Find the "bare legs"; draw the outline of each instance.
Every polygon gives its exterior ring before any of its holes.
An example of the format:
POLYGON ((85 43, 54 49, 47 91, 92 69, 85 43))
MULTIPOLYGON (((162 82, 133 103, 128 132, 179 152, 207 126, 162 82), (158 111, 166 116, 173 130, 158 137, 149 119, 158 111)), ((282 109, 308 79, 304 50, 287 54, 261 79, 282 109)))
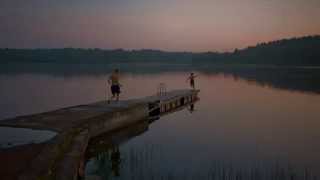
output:
POLYGON ((190 83, 191 88, 194 90, 195 88, 195 84, 194 83, 190 83))
POLYGON ((110 100, 114 100, 115 99, 117 101, 119 101, 119 94, 113 94, 110 100))

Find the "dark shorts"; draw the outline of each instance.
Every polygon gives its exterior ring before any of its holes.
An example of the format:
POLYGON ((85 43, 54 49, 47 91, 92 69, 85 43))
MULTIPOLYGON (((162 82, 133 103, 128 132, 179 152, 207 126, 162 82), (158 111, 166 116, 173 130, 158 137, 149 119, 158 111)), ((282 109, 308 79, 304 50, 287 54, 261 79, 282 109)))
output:
POLYGON ((120 86, 118 85, 112 85, 111 87, 111 91, 113 95, 118 94, 120 94, 120 86))

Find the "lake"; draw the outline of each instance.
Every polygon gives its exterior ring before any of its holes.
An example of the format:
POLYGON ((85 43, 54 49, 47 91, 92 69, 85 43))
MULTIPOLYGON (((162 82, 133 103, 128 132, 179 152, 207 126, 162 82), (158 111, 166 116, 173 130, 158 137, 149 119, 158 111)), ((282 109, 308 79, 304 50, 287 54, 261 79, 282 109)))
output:
MULTIPOLYGON (((106 149, 88 158, 86 166, 86 179, 235 179, 239 178, 268 179, 287 179, 320 178, 320 111, 320 98, 319 89, 312 91, 290 84, 290 87, 269 83, 261 83, 244 78, 228 74, 204 72, 197 72, 196 87, 200 89, 199 100, 194 106, 194 111, 190 112, 187 108, 160 118, 144 130, 120 143, 113 143, 111 148, 106 149)), ((74 105, 90 103, 104 99, 110 96, 106 87, 107 74, 83 75, 54 75, 25 73, 27 74, 0 74, 0 119, 21 115, 36 113, 74 105)), ((159 83, 165 83, 168 90, 174 89, 189 88, 186 80, 188 73, 181 72, 137 73, 124 73, 120 82, 123 84, 121 98, 126 99, 146 96, 156 93, 159 83)))

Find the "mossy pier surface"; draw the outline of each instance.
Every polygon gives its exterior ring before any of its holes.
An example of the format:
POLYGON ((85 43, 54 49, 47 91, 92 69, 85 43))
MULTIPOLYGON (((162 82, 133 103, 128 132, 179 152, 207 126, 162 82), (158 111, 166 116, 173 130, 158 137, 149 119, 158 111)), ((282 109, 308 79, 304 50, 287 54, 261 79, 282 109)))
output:
POLYGON ((12 171, 14 175, 7 174, 5 175, 0 174, 0 180, 4 176, 8 179, 17 179, 22 180, 37 179, 41 180, 52 179, 66 180, 77 179, 78 175, 83 175, 83 160, 86 149, 90 139, 104 133, 127 127, 142 121, 146 121, 150 115, 154 115, 171 111, 195 100, 199 90, 176 90, 137 99, 118 101, 119 102, 111 101, 112 102, 103 101, 85 105, 74 106, 37 114, 22 116, 0 121, 0 126, 18 127, 34 129, 51 130, 58 133, 54 138, 44 143, 42 148, 36 156, 33 155, 32 159, 26 167, 21 167, 15 171, 12 171))

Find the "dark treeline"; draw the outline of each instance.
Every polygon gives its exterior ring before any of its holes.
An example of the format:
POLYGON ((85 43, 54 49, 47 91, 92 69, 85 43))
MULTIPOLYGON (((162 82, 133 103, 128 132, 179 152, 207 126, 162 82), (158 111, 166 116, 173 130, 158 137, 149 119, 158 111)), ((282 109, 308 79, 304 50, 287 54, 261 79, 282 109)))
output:
POLYGON ((228 53, 207 53, 199 54, 192 59, 198 62, 221 64, 250 64, 261 65, 294 66, 320 66, 320 36, 306 36, 306 37, 287 39, 279 40, 266 43, 260 43, 255 46, 246 48, 241 50, 235 49, 234 52, 228 53))
POLYGON ((242 79, 265 86, 289 90, 315 93, 320 94, 320 36, 309 36, 307 37, 276 41, 259 44, 257 46, 226 53, 215 53, 211 52, 203 53, 177 52, 168 52, 152 50, 138 50, 128 51, 120 49, 116 50, 86 49, 76 49, 72 48, 58 49, 0 49, 0 75, 5 74, 46 74, 58 76, 103 75, 110 72, 115 68, 119 68, 122 73, 145 74, 168 72, 180 72, 189 73, 193 71, 210 74, 221 74, 234 77, 236 79, 242 79), (301 66, 313 66, 312 68, 301 66))
POLYGON ((256 46, 239 50, 237 49, 233 52, 220 53, 216 52, 197 53, 187 52, 168 52, 156 50, 127 50, 119 49, 113 50, 91 49, 66 48, 60 49, 0 49, 0 62, 4 63, 8 63, 12 62, 17 63, 21 62, 26 63, 32 62, 33 63, 53 63, 72 64, 79 63, 92 64, 129 63, 162 63, 185 64, 199 65, 208 64, 245 64, 268 65, 302 66, 320 66, 320 36, 308 36, 299 38, 286 39, 264 43, 257 44, 256 46))
POLYGON ((2 62, 12 62, 53 63, 57 63, 76 64, 80 63, 91 64, 100 63, 106 64, 115 63, 144 63, 149 62, 156 63, 191 63, 193 53, 181 52, 167 52, 155 50, 134 50, 130 51, 121 49, 110 50, 94 49, 65 48, 61 49, 0 49, 0 58, 2 62))

